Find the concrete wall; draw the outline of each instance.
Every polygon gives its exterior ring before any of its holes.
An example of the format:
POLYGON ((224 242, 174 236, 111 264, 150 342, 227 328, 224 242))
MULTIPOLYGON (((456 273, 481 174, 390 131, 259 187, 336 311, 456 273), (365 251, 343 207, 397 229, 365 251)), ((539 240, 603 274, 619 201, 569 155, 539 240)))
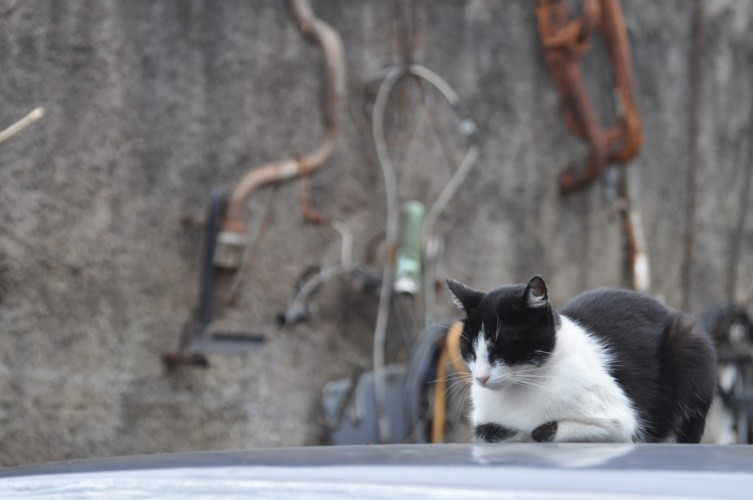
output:
MULTIPOLYGON (((369 366, 375 300, 355 293, 347 281, 332 282, 317 299, 319 310, 310 322, 289 330, 279 330, 275 317, 286 302, 298 274, 309 264, 337 262, 340 242, 329 230, 304 224, 299 214, 299 183, 260 192, 250 201, 250 226, 255 227, 268 209, 273 222, 261 241, 257 260, 244 276, 241 301, 227 321, 266 333, 266 345, 240 357, 212 357, 212 369, 164 371, 159 354, 176 346, 178 334, 194 304, 201 249, 201 228, 180 221, 202 219, 210 188, 232 182, 252 166, 312 147, 318 139, 319 56, 295 31, 280 1, 137 0, 23 0, 12 15, 0 20, 0 123, 9 124, 37 105, 46 106, 48 116, 0 148, 0 464, 123 454, 309 444, 317 441, 317 398, 325 381, 348 374, 355 365, 369 366)), ((561 123, 556 94, 543 63, 530 0, 425 1, 418 58, 454 86, 477 122, 482 153, 476 169, 451 204, 439 228, 447 234, 446 273, 483 289, 543 273, 557 304, 586 288, 620 283, 620 231, 600 185, 564 199, 557 194, 556 175, 566 163, 582 163, 586 151, 561 123)), ((625 8, 646 135, 643 151, 631 165, 639 180, 655 293, 679 307, 689 141, 691 1, 630 0, 625 8)), ((748 152, 753 101, 753 4, 742 0, 706 0, 696 241, 692 303, 695 313, 725 293, 727 259, 748 152)), ((393 2, 371 0, 319 1, 313 8, 342 34, 347 53, 349 97, 342 141, 328 167, 310 181, 316 208, 347 222, 355 233, 354 259, 364 261, 368 244, 384 227, 383 183, 374 156, 367 120, 373 96, 364 91, 364 81, 396 61, 393 2)), ((441 154, 426 122, 418 122, 420 138, 409 151, 396 135, 392 143, 409 196, 430 201, 446 176, 441 154)), ((751 291, 753 218, 749 216, 738 273, 738 293, 751 291)), ((608 96, 609 77, 598 47, 583 69, 596 95, 608 96)), ((416 103, 409 100, 403 117, 415 118, 416 103)))

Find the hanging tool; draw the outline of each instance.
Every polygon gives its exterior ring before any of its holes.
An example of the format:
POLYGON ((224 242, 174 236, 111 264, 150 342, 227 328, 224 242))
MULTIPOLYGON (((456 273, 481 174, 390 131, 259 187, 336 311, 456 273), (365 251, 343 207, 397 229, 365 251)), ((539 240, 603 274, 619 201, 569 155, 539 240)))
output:
POLYGON ((247 254, 245 215, 246 203, 250 195, 262 186, 296 178, 305 172, 309 173, 323 166, 332 154, 339 135, 338 128, 341 102, 345 86, 344 55, 340 38, 336 31, 314 14, 308 0, 287 0, 289 11, 299 32, 321 49, 323 56, 324 93, 322 105, 323 138, 316 150, 304 155, 296 155, 252 170, 228 190, 218 190, 212 194, 205 236, 205 244, 198 303, 193 319, 188 321, 182 333, 178 352, 164 353, 163 360, 169 366, 182 365, 207 366, 206 352, 241 352, 257 345, 263 339, 258 333, 210 332, 209 327, 213 318, 233 300, 228 292, 247 254))
POLYGON ((585 187, 603 174, 606 166, 610 164, 624 164, 637 154, 643 142, 642 127, 636 104, 630 54, 626 31, 620 6, 619 0, 582 0, 582 18, 570 19, 564 0, 539 0, 536 11, 539 33, 545 53, 546 62, 559 93, 564 119, 568 127, 580 138, 588 143, 589 155, 585 168, 580 170, 571 167, 562 172, 559 181, 560 189, 564 192, 570 192, 585 187), (618 110, 621 114, 618 124, 610 128, 601 128, 581 76, 579 60, 588 50, 591 36, 596 31, 601 32, 609 55, 618 110))

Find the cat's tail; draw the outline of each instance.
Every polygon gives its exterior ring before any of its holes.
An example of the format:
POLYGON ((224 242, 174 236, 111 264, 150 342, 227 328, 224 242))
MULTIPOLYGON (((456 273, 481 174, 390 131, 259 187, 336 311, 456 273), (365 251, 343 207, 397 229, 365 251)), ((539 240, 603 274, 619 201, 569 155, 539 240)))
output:
POLYGON ((706 332, 700 328, 692 317, 681 312, 677 312, 665 331, 663 351, 665 359, 666 372, 672 392, 673 409, 677 441, 686 443, 699 442, 703 434, 706 416, 713 400, 716 387, 716 354, 712 340, 706 332))

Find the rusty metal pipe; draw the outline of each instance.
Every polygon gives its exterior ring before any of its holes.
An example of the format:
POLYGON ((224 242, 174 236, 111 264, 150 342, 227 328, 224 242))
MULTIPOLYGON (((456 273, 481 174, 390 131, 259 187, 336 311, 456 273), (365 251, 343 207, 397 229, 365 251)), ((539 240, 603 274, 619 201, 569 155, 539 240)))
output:
POLYGON ((610 153, 609 162, 623 164, 634 157, 638 152, 643 142, 642 126, 635 95, 635 86, 631 64, 631 53, 623 16, 618 0, 603 0, 601 9, 602 15, 603 36, 610 58, 616 94, 619 100, 619 106, 622 113, 621 121, 618 127, 621 132, 618 139, 612 142, 619 143, 620 148, 614 148, 610 153))
POLYGON ((254 191, 264 185, 291 179, 300 176, 305 165, 306 173, 311 173, 321 167, 331 155, 339 137, 339 128, 340 106, 345 89, 345 76, 344 53, 340 37, 334 29, 315 15, 308 0, 287 0, 291 15, 300 33, 308 40, 319 46, 323 55, 323 70, 324 82, 322 108, 322 120, 324 132, 322 141, 316 149, 306 154, 292 157, 265 165, 251 171, 235 184, 228 199, 226 214, 223 224, 223 231, 240 235, 245 233, 244 213, 247 200, 254 191))

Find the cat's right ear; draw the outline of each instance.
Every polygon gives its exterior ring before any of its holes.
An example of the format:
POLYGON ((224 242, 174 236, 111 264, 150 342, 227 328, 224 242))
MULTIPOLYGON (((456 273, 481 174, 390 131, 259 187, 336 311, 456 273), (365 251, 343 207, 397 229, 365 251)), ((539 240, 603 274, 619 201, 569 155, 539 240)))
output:
POLYGON ((457 306, 465 311, 466 313, 478 306, 485 294, 464 285, 459 282, 449 279, 446 280, 446 281, 453 300, 457 306))
POLYGON ((548 297, 546 285, 544 281, 540 276, 536 275, 529 282, 524 293, 524 299, 527 306, 532 309, 544 307, 548 305, 548 297))

